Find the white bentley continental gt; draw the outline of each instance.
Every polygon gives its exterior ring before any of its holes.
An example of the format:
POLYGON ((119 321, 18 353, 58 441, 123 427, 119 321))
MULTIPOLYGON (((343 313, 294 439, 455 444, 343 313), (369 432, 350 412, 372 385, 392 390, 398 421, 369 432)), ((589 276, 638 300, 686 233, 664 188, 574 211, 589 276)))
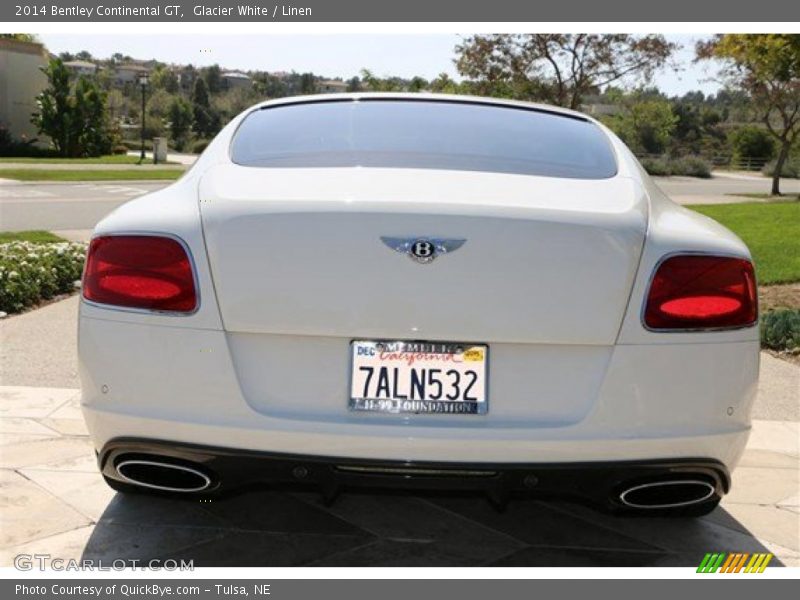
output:
POLYGON ((258 104, 229 122, 181 181, 121 206, 98 224, 91 241, 83 280, 79 335, 82 405, 104 478, 116 490, 208 495, 259 484, 304 483, 318 488, 330 502, 340 490, 356 486, 478 490, 500 506, 513 494, 582 501, 613 512, 694 516, 710 512, 730 488, 732 472, 747 442, 759 368, 756 281, 748 249, 728 229, 665 198, 618 137, 590 117, 558 108, 502 100, 435 95, 357 94, 292 98, 258 104))

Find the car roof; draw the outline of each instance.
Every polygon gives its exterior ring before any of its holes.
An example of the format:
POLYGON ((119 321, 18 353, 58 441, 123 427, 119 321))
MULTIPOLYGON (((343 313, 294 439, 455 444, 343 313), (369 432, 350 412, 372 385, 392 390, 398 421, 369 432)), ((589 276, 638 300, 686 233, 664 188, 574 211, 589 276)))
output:
POLYGON ((451 102, 470 104, 517 108, 549 113, 580 120, 595 122, 591 117, 578 111, 552 105, 507 99, 464 95, 421 92, 417 93, 399 92, 356 92, 352 93, 341 93, 294 96, 264 101, 252 107, 251 111, 275 106, 324 102, 371 100, 399 100, 451 102))

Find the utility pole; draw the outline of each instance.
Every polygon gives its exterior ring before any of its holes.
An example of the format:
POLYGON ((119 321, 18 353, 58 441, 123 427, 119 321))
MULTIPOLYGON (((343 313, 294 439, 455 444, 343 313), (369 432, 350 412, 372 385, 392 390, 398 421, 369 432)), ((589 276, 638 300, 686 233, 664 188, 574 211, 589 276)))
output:
POLYGON ((147 73, 143 72, 139 77, 139 83, 141 87, 142 98, 141 117, 141 142, 140 163, 145 162, 145 137, 146 115, 146 88, 149 79, 147 73))

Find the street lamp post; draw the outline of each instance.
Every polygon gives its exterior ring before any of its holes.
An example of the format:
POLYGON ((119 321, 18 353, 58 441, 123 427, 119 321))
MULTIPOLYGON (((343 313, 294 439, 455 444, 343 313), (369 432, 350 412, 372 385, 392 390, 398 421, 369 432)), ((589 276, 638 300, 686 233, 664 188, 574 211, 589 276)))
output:
POLYGON ((141 119, 141 142, 140 163, 145 162, 145 137, 146 115, 146 89, 149 79, 147 73, 142 73, 138 80, 141 87, 142 98, 141 119))

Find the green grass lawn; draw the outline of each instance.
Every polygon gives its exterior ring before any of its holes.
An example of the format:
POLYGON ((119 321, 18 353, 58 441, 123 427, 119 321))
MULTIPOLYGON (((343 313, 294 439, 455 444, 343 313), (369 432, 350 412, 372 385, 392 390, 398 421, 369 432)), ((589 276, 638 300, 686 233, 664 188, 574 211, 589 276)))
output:
POLYGON ((0 232, 0 243, 16 241, 39 242, 63 242, 67 240, 47 231, 39 230, 33 230, 31 231, 5 232, 0 232))
POLYGON ((182 169, 117 169, 103 170, 62 170, 28 169, 21 168, 7 169, 0 168, 0 179, 11 179, 25 181, 64 181, 68 182, 79 181, 139 180, 176 180, 186 172, 182 169))
POLYGON ((791 283, 800 281, 800 201, 788 201, 787 202, 697 205, 688 207, 712 218, 734 232, 748 245, 754 258, 759 284, 791 283))
POLYGON ((786 194, 782 196, 777 196, 769 194, 763 193, 726 193, 725 196, 739 197, 743 197, 757 199, 761 199, 773 201, 782 201, 795 199, 797 196, 794 194, 786 194))
MULTIPOLYGON (((139 161, 139 157, 125 154, 119 155, 111 155, 88 158, 52 158, 0 157, 0 164, 5 163, 36 164, 127 164, 137 164, 139 161)), ((148 158, 145 162, 150 165, 152 158, 148 158)), ((167 162, 167 164, 176 164, 167 162)))

